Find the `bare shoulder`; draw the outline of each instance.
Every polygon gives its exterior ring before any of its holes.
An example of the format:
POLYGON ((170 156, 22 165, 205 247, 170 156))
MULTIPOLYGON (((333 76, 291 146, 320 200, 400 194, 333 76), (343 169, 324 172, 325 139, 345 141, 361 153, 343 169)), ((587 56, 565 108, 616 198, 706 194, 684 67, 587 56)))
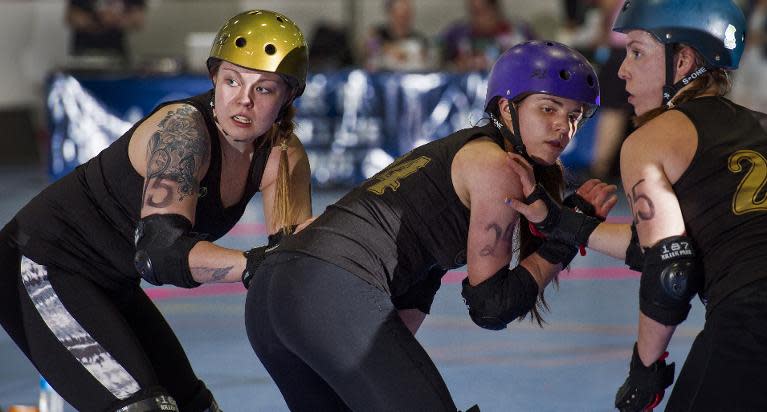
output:
POLYGON ((470 199, 479 195, 486 196, 494 193, 502 197, 510 195, 517 195, 520 186, 518 177, 508 165, 509 160, 505 151, 489 138, 479 138, 468 143, 461 148, 455 156, 451 169, 452 181, 457 194, 466 205, 471 204, 470 199))
POLYGON ((621 148, 621 168, 635 164, 656 164, 662 167, 669 180, 673 183, 689 166, 695 154, 697 147, 697 131, 691 120, 683 113, 677 110, 669 110, 643 125, 630 134, 621 148))

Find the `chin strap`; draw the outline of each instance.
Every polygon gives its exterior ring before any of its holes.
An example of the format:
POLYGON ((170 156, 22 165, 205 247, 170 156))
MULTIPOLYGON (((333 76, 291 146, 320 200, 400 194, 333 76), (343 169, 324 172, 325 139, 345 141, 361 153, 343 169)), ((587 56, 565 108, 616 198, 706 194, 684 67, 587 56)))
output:
POLYGON ((525 158, 530 164, 535 166, 537 163, 530 157, 522 140, 520 131, 518 111, 509 103, 509 111, 511 115, 513 132, 508 128, 495 116, 491 114, 490 118, 494 125, 501 133, 505 140, 507 140, 512 146, 515 152, 525 158))
POLYGON ((697 68, 691 73, 675 83, 673 83, 674 75, 674 45, 670 43, 665 44, 666 77, 665 84, 663 88, 663 104, 669 108, 673 107, 671 100, 680 90, 702 75, 713 69, 713 67, 705 65, 697 68))
POLYGON ((214 99, 215 99, 214 95, 212 95, 209 104, 211 108, 213 119, 215 123, 219 128, 226 138, 230 136, 223 127, 219 121, 216 114, 215 107, 214 99))

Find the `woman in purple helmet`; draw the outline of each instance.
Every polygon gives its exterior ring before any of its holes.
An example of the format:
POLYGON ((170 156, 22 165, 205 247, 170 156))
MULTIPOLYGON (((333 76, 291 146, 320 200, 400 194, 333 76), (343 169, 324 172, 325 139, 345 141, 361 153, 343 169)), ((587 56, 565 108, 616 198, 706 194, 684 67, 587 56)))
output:
MULTIPOLYGON (((594 70, 581 55, 563 45, 551 42, 527 42, 511 48, 498 59, 491 73, 486 102, 490 123, 466 129, 412 150, 342 198, 299 233, 285 239, 254 274, 246 303, 246 327, 254 350, 279 387, 291 410, 448 411, 457 410, 441 375, 413 335, 429 310, 442 276, 447 270, 468 265, 468 278, 463 281, 463 292, 472 320, 485 329, 502 330, 510 321, 529 315, 539 320, 543 290, 574 257, 577 249, 558 241, 532 238, 526 222, 515 211, 503 205, 507 198, 524 198, 518 175, 507 163, 509 154, 532 161, 536 177, 553 193, 561 194, 564 176, 558 158, 573 137, 580 123, 594 112, 598 104, 599 88, 594 70), (515 253, 518 257, 512 270, 508 267, 515 253)), ((593 212, 603 217, 615 203, 614 187, 592 181, 580 189, 586 199, 597 205, 593 212)))
MULTIPOLYGON (((763 388, 767 375, 767 253, 764 243, 767 233, 767 116, 738 105, 724 97, 730 87, 730 71, 737 69, 743 51, 746 25, 742 11, 732 0, 627 0, 613 29, 628 34, 627 55, 619 69, 636 115, 637 130, 626 139, 621 151, 621 176, 634 219, 634 237, 626 226, 601 224, 587 237, 588 230, 581 231, 578 242, 627 260, 634 270, 640 270, 638 337, 631 358, 629 375, 616 394, 615 406, 622 411, 639 411, 656 406, 674 377, 674 364, 666 364, 666 349, 677 326, 687 318, 692 298, 699 293, 707 314, 703 331, 696 337, 665 408, 669 411, 767 411, 767 395, 763 388)), ((558 239, 576 219, 548 219, 539 222, 558 239)), ((536 223, 541 220, 523 206, 516 208, 536 223)), ((565 217, 567 212, 553 214, 565 217)))

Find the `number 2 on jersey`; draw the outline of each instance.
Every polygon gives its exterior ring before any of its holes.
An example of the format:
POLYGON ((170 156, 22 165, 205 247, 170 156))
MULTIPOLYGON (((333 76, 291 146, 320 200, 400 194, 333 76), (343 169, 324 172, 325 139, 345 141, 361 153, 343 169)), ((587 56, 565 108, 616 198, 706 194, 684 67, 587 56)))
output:
POLYGON ((745 160, 752 165, 741 181, 733 198, 732 205, 733 214, 740 215, 750 212, 763 211, 767 211, 767 196, 763 193, 763 189, 767 181, 767 159, 759 153, 751 150, 739 150, 731 155, 728 160, 728 167, 731 172, 736 173, 741 173, 744 169, 740 162, 745 160))

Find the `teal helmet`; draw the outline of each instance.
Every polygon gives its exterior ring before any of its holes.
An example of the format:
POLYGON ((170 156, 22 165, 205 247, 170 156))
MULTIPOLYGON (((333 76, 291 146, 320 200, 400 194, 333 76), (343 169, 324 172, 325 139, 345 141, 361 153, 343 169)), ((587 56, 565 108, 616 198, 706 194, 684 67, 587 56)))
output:
POLYGON ((662 43, 667 44, 683 43, 693 48, 701 54, 705 60, 705 65, 712 68, 737 69, 743 52, 746 32, 746 20, 742 11, 732 0, 626 0, 624 5, 613 27, 613 31, 626 33, 632 30, 641 30, 649 32, 662 43))

